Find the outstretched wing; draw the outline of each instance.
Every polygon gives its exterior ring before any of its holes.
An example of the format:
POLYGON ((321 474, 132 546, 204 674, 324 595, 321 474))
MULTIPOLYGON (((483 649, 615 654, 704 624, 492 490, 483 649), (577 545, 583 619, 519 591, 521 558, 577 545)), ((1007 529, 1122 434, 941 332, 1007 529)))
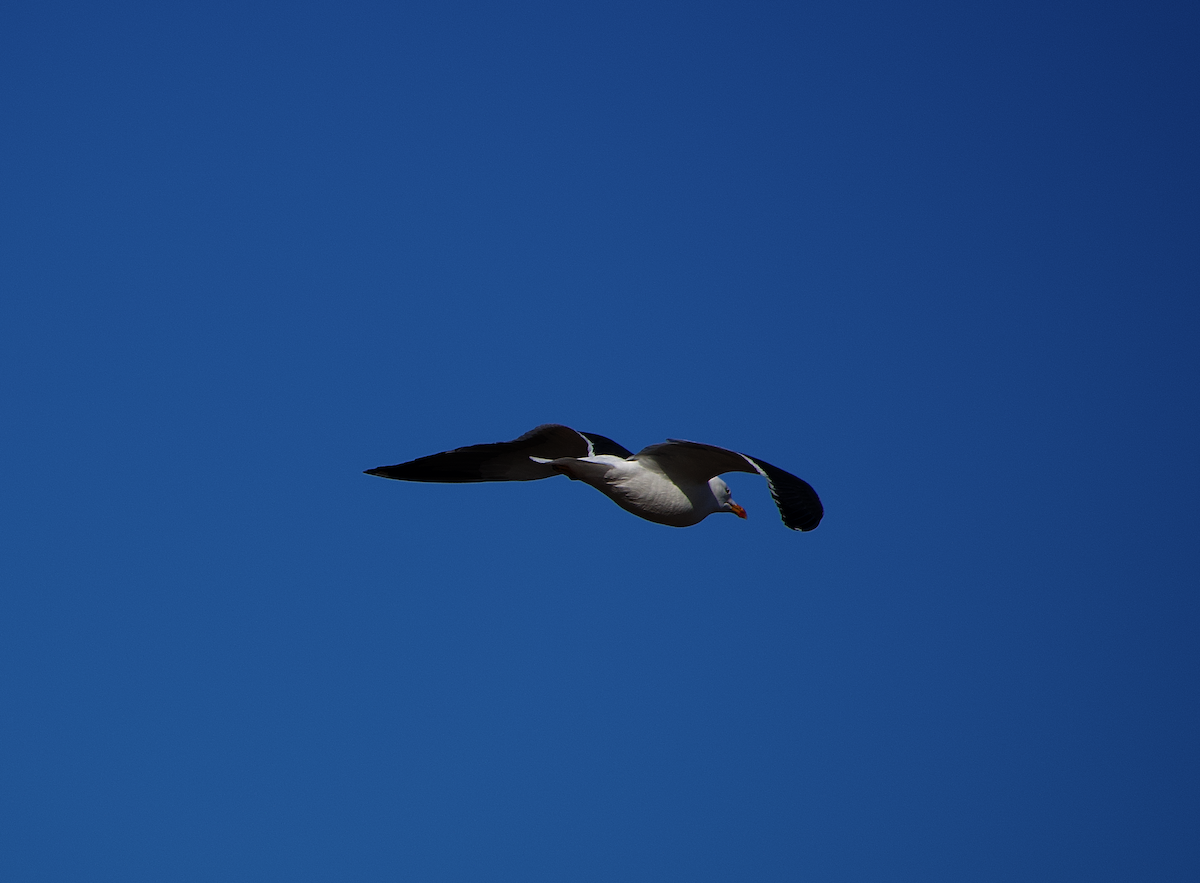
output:
POLYGON ((688 481, 706 481, 718 475, 729 472, 744 472, 761 474, 767 480, 770 491, 785 525, 794 530, 809 531, 817 527, 823 516, 823 507, 814 489, 805 481, 764 461, 730 450, 710 445, 669 438, 667 442, 646 447, 635 455, 634 459, 652 459, 670 477, 688 481))
POLYGON ((559 473, 547 464, 533 462, 529 457, 538 457, 550 460, 563 457, 584 457, 605 453, 628 457, 631 453, 610 439, 594 434, 584 434, 563 425, 543 424, 512 441, 468 446, 416 459, 405 463, 366 470, 367 474, 398 480, 454 483, 496 481, 525 481, 550 477, 559 473))

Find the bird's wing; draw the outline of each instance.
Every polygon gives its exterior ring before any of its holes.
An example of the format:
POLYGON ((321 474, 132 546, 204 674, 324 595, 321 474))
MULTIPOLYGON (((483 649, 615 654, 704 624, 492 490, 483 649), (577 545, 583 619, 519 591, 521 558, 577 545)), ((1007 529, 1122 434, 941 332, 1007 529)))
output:
POLYGON ((589 443, 591 447, 588 456, 611 455, 627 459, 633 456, 632 452, 613 440, 597 434, 580 432, 579 435, 583 436, 589 443))
POLYGON ((559 424, 543 424, 512 441, 468 446, 420 458, 404 463, 367 470, 367 474, 398 480, 453 483, 495 481, 524 481, 550 477, 559 473, 547 464, 534 462, 530 457, 539 457, 548 460, 563 457, 585 457, 597 454, 614 454, 625 457, 632 455, 613 440, 594 434, 585 434, 559 424))
POLYGON ((729 472, 757 473, 766 478, 771 493, 785 525, 794 530, 809 531, 817 527, 823 516, 823 507, 814 489, 805 481, 760 459, 715 446, 670 438, 667 442, 648 446, 634 455, 633 460, 653 460, 669 478, 679 481, 706 481, 718 475, 729 472))

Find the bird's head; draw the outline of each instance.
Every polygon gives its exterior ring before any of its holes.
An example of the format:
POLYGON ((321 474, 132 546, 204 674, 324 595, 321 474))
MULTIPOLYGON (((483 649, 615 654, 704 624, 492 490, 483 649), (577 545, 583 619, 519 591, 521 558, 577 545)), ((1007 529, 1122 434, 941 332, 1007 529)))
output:
POLYGON ((720 477, 713 477, 709 483, 718 504, 718 512, 732 512, 740 518, 746 519, 747 515, 744 508, 732 500, 731 491, 727 484, 720 477))

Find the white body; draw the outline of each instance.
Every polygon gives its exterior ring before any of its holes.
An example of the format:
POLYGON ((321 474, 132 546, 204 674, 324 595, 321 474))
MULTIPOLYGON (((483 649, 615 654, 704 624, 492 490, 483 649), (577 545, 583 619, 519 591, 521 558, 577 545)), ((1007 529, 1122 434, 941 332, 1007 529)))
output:
POLYGON ((602 492, 624 509, 645 519, 668 526, 687 527, 698 523, 710 514, 723 511, 736 511, 730 497, 730 490, 724 481, 717 476, 709 480, 674 481, 666 475, 653 459, 629 460, 611 455, 600 455, 582 458, 560 458, 550 461, 534 458, 535 462, 548 462, 557 470, 574 480, 580 480, 602 492))

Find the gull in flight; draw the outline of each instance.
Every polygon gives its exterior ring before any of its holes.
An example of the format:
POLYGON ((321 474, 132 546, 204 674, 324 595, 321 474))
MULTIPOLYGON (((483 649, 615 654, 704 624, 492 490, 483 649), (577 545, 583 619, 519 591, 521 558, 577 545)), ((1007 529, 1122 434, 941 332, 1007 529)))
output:
POLYGON ((646 447, 635 454, 606 437, 556 424, 543 424, 512 441, 468 446, 394 465, 365 470, 366 474, 406 481, 458 483, 496 481, 526 481, 564 475, 594 487, 630 513, 650 521, 676 527, 692 526, 713 513, 729 512, 746 519, 745 509, 732 500, 730 489, 719 475, 731 472, 757 473, 765 478, 787 528, 807 532, 819 526, 824 510, 816 492, 807 482, 760 459, 711 445, 673 439, 646 447))

